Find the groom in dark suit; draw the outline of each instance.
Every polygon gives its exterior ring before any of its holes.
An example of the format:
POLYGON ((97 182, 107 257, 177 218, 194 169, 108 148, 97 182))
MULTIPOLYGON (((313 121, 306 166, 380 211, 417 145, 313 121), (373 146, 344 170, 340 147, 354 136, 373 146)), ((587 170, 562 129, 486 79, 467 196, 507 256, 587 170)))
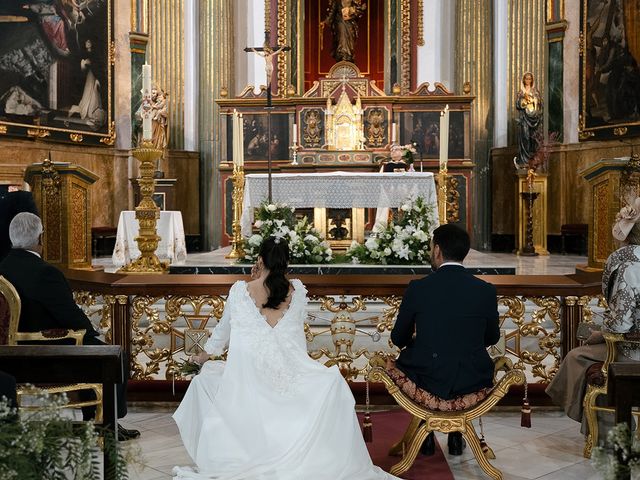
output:
MULTIPOLYGON (((467 271, 462 264, 470 248, 470 240, 467 232, 454 224, 445 224, 433 231, 431 262, 434 273, 424 278, 410 282, 403 298, 395 325, 391 333, 391 341, 402 350, 395 365, 420 388, 447 400, 493 386, 494 365, 485 348, 497 342, 500 336, 496 290, 494 286, 479 279, 467 271)), ((463 444, 461 434, 449 434, 449 452, 457 456, 462 453, 463 444)), ((431 454, 433 443, 433 432, 423 444, 423 453, 431 454)))
MULTIPOLYGON (((106 345, 98 339, 99 333, 94 329, 89 319, 74 301, 71 289, 61 271, 41 258, 42 247, 41 240, 43 229, 40 218, 32 213, 24 212, 16 215, 9 225, 9 235, 13 247, 5 258, 0 263, 0 275, 4 276, 15 288, 21 300, 21 313, 19 323, 19 331, 30 332, 53 329, 86 330, 83 341, 83 345, 106 345)), ((118 418, 125 416, 127 411, 124 385, 118 385, 118 418)), ((137 437, 141 434, 136 430, 128 430, 119 426, 118 436, 121 441, 137 437)), ((85 420, 95 418, 95 407, 83 407, 83 416, 85 420)), ((65 339, 61 343, 69 343, 65 339)))

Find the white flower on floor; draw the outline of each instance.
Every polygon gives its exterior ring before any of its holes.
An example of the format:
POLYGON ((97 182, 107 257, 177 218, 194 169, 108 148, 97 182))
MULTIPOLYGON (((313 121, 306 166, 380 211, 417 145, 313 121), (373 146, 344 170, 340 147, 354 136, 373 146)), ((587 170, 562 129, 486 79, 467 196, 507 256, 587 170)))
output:
POLYGON ((277 208, 278 207, 274 204, 268 204, 266 207, 267 210, 271 212, 275 212, 277 208))
POLYGON ((365 243, 365 247, 370 250, 373 251, 377 250, 379 245, 378 240, 374 237, 369 237, 365 243))
POLYGON ((305 242, 315 243, 319 243, 320 241, 318 237, 313 235, 306 235, 304 239, 305 242))
POLYGON ((263 224, 264 223, 260 220, 257 220, 254 224, 255 227, 259 229, 263 224))

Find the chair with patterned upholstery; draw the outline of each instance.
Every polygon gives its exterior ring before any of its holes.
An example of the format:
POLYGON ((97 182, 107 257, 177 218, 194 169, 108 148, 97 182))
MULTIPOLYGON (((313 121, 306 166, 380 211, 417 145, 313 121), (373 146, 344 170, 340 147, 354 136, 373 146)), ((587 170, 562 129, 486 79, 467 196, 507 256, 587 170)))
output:
MULTIPOLYGON (((589 458, 591 457, 592 448, 597 444, 599 432, 598 420, 597 417, 598 412, 608 412, 615 415, 615 407, 603 406, 595 404, 601 395, 607 396, 607 379, 609 364, 616 361, 617 357, 619 343, 631 344, 640 348, 640 332, 621 334, 607 332, 603 332, 604 337, 607 349, 607 354, 604 362, 598 362, 590 366, 586 373, 587 377, 587 387, 583 403, 584 415, 587 421, 588 431, 585 438, 584 457, 589 458)), ((635 411, 633 414, 636 420, 640 420, 640 412, 635 411)))
POLYGON ((502 473, 488 462, 488 458, 495 458, 491 449, 484 452, 472 422, 491 410, 506 394, 512 385, 523 385, 526 380, 523 370, 513 368, 511 362, 504 357, 494 358, 497 373, 499 368, 505 370, 504 375, 490 388, 449 400, 439 399, 432 394, 416 387, 395 365, 394 361, 386 361, 382 356, 376 356, 370 361, 371 369, 368 375, 368 382, 382 382, 400 406, 414 416, 403 438, 389 450, 390 455, 403 454, 402 460, 391 468, 390 473, 394 475, 401 475, 413 465, 422 444, 431 430, 444 433, 461 432, 483 471, 493 479, 502 479, 502 473))
MULTIPOLYGON (((82 345, 85 330, 70 330, 60 329, 35 332, 18 332, 18 327, 21 310, 21 303, 18 293, 10 282, 0 275, 0 345, 18 345, 18 342, 31 342, 71 339, 77 345, 82 345)), ((79 408, 89 406, 96 406, 96 423, 102 423, 103 418, 102 405, 102 386, 98 384, 81 383, 77 384, 58 386, 41 386, 35 387, 19 386, 18 391, 18 401, 20 408, 25 409, 38 408, 24 404, 24 399, 29 396, 33 396, 40 393, 55 394, 63 393, 68 394, 84 390, 93 390, 96 399, 84 401, 70 399, 62 408, 79 408)))

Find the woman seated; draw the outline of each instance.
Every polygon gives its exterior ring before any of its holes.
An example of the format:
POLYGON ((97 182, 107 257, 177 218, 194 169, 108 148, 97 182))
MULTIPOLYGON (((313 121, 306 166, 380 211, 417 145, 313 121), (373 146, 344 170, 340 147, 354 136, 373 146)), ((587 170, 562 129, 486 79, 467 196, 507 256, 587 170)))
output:
MULTIPOLYGON (((603 328, 608 331, 619 333, 640 331, 640 198, 635 198, 630 206, 623 207, 618 214, 613 230, 613 236, 622 245, 608 257, 602 279, 602 291, 608 303, 603 328)), ((583 417, 583 401, 587 382, 586 373, 590 366, 598 362, 604 362, 606 355, 606 345, 601 331, 593 330, 583 346, 578 347, 568 352, 559 369, 546 391, 556 404, 562 406, 566 414, 571 418, 582 423, 582 432, 586 434, 586 422, 583 417)), ((618 354, 617 361, 640 361, 640 351, 623 344, 618 354)), ((598 430, 605 434, 608 426, 604 425, 598 430)))
POLYGON ((197 466, 197 470, 175 467, 175 478, 253 480, 386 480, 395 478, 373 465, 365 446, 354 409, 354 398, 336 366, 328 368, 308 357, 304 327, 308 299, 304 285, 297 279, 289 281, 285 276, 290 250, 284 239, 272 236, 262 243, 252 282, 238 281, 231 287, 223 315, 198 360, 203 363, 201 371, 192 381, 182 402, 173 417, 179 428, 185 448, 197 466), (228 345, 227 361, 209 360, 210 356, 220 356, 228 345))

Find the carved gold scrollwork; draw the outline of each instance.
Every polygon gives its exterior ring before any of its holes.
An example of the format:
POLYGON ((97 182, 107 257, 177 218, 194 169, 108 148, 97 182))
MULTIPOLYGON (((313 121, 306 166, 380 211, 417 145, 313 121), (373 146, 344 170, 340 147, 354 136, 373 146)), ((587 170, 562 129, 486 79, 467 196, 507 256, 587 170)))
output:
POLYGON ((624 136, 628 132, 628 128, 626 127, 617 127, 613 129, 613 134, 616 136, 624 136))
POLYGON ((400 85, 402 94, 406 94, 410 91, 411 85, 411 11, 410 0, 401 0, 401 78, 400 85))
POLYGON ((6 134, 8 130, 6 125, 0 125, 0 134, 6 134))
POLYGON ((507 307, 507 312, 500 316, 501 327, 506 325, 508 319, 512 322, 515 328, 506 332, 506 347, 507 353, 515 356, 517 360, 515 367, 523 369, 529 364, 534 378, 538 378, 540 382, 548 382, 557 371, 560 361, 561 301, 555 297, 499 297, 498 304, 507 307), (529 322, 526 321, 526 302, 531 302, 536 308, 531 313, 531 318, 529 322), (530 344, 529 339, 536 340, 537 350, 530 350, 522 344, 530 344), (552 358, 552 363, 548 366, 548 358, 552 358))
POLYGON ((69 136, 70 140, 75 143, 81 143, 83 140, 83 135, 81 134, 75 133, 71 133, 69 136))
POLYGON ((100 139, 100 142, 108 146, 112 146, 115 144, 116 136, 115 126, 115 122, 112 122, 109 128, 108 136, 100 139))
POLYGON ((48 130, 41 128, 30 128, 32 129, 27 129, 27 134, 28 136, 40 139, 48 137, 52 134, 48 130))
MULTIPOLYGON (((287 41, 287 0, 278 0, 277 31, 278 45, 285 45, 287 41)), ((282 96, 286 96, 287 90, 287 52, 280 52, 277 57, 277 63, 278 71, 277 76, 278 94, 282 96)))
POLYGON ((185 355, 196 355, 204 351, 205 344, 209 337, 210 330, 209 321, 213 318, 217 319, 221 318, 224 310, 224 300, 220 297, 213 297, 201 296, 197 297, 177 296, 168 299, 165 305, 165 311, 166 321, 171 325, 170 337, 171 341, 170 354, 167 360, 166 378, 180 378, 175 356, 183 351, 185 355), (185 319, 187 325, 183 328, 177 328, 173 325, 181 316, 185 319), (185 306, 190 307, 185 310, 185 306))

